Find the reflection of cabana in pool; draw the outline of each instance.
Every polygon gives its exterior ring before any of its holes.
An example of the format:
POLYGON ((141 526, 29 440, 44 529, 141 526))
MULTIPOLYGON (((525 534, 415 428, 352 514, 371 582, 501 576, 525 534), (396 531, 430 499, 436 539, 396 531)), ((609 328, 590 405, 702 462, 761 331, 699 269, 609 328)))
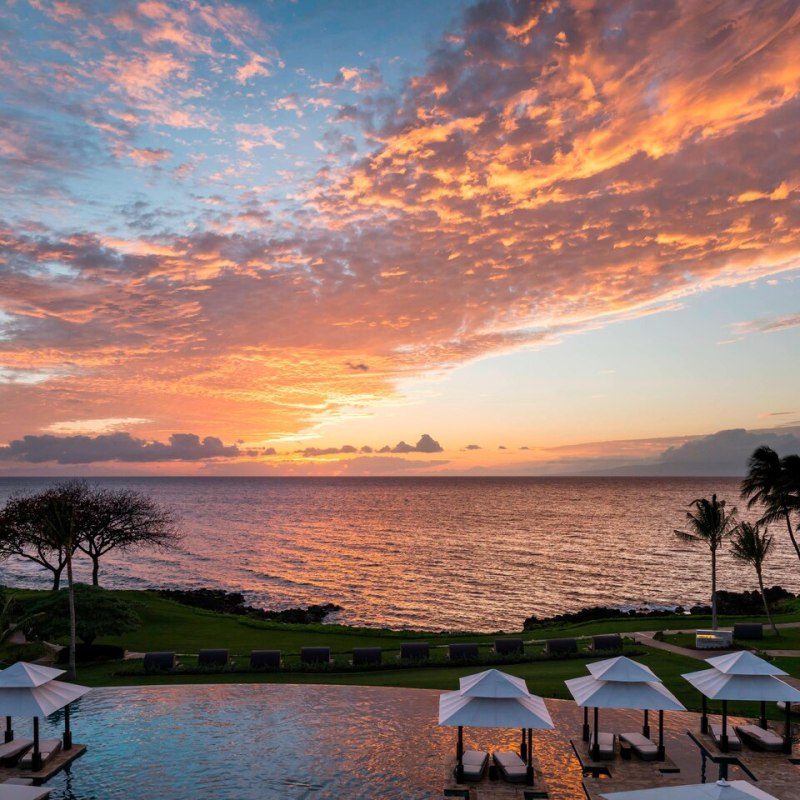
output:
POLYGON ((41 769, 43 761, 39 732, 39 716, 45 717, 63 708, 64 712, 64 724, 63 747, 68 750, 73 746, 70 728, 69 704, 88 692, 90 688, 54 680, 65 671, 24 662, 19 662, 0 672, 0 716, 6 716, 5 743, 15 740, 12 725, 12 717, 33 717, 33 740, 31 754, 31 768, 35 771, 41 769))
POLYGON ((599 796, 605 800, 780 800, 774 796, 741 779, 730 782, 721 780, 715 783, 673 786, 608 793, 603 793, 599 796))
POLYGON ((587 665, 591 675, 564 681, 578 706, 584 707, 583 740, 589 742, 588 708, 594 708, 594 727, 590 751, 593 761, 600 757, 598 708, 609 708, 644 710, 642 736, 649 740, 650 734, 648 710, 659 710, 659 733, 657 750, 655 757, 659 760, 665 760, 663 733, 663 710, 686 710, 679 700, 662 685, 660 678, 647 667, 622 656, 587 665))
MULTIPOLYGON (((721 751, 726 752, 729 748, 729 740, 727 716, 727 701, 753 701, 761 703, 760 728, 766 731, 766 702, 773 701, 800 702, 800 691, 782 681, 776 676, 789 674, 748 651, 740 651, 705 660, 713 668, 681 675, 702 694, 701 732, 709 733, 707 699, 722 700, 722 722, 719 746, 721 751)), ((790 715, 787 709, 786 714, 783 747, 784 753, 791 753, 792 744, 790 715)))
POLYGON ((460 678, 460 690, 441 694, 439 701, 439 725, 458 726, 456 780, 462 783, 464 776, 463 753, 463 727, 494 728, 519 728, 523 730, 523 743, 527 729, 527 745, 523 750, 523 757, 527 756, 526 784, 533 785, 532 729, 553 729, 554 725, 543 700, 539 696, 531 695, 524 680, 491 668, 491 670, 460 678))

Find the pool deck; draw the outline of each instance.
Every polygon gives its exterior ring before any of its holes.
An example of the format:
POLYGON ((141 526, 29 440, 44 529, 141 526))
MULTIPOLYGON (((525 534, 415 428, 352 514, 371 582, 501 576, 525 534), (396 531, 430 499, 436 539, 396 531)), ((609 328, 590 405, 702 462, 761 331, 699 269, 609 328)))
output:
MULTIPOLYGON (((454 759, 448 760, 442 787, 449 789, 469 789, 468 800, 525 800, 536 797, 600 800, 601 794, 645 788, 654 788, 718 781, 720 765, 717 760, 728 759, 728 780, 746 780, 782 800, 800 800, 800 746, 795 742, 792 754, 757 752, 746 747, 741 751, 722 754, 709 736, 700 734, 700 715, 692 712, 665 712, 666 761, 644 762, 634 756, 629 760, 621 757, 618 751, 614 759, 594 762, 589 757, 587 746, 581 739, 581 714, 573 702, 547 699, 547 704, 556 724, 555 731, 537 731, 534 739, 537 750, 535 786, 513 785, 486 777, 478 783, 456 785, 452 779, 454 759), (698 742, 707 753, 705 761, 698 742), (532 787, 537 793, 526 796, 532 787)), ((640 713, 603 709, 604 728, 615 732, 634 729, 642 724, 640 713)), ((744 723, 744 718, 731 717, 730 725, 744 723)))
POLYGON ((23 778, 32 780, 34 786, 40 786, 78 758, 87 750, 87 746, 82 744, 73 744, 71 748, 66 750, 61 750, 44 764, 41 770, 35 771, 18 767, 0 767, 0 783, 13 778, 23 778))

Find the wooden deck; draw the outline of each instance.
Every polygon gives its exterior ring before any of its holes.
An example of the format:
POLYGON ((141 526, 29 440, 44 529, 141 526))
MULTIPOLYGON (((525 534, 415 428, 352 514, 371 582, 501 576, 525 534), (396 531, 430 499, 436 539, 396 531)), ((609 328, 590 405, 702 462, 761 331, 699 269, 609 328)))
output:
POLYGON ((11 778, 27 778, 32 780, 34 786, 40 786, 86 752, 87 746, 82 744, 75 744, 68 750, 61 750, 43 766, 41 770, 34 771, 17 767, 0 767, 0 783, 11 778))

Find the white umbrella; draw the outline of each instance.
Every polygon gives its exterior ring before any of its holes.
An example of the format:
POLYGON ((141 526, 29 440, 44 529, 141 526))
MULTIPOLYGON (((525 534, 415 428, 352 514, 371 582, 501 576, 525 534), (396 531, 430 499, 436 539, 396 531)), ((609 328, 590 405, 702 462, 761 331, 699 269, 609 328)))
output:
MULTIPOLYGON (((702 694, 701 732, 708 733, 708 699, 722 701, 722 733, 720 739, 720 750, 726 751, 728 747, 727 724, 727 701, 755 701, 761 703, 760 726, 766 729, 766 701, 800 702, 800 691, 781 680, 777 675, 787 675, 784 671, 747 651, 740 651, 705 660, 713 669, 683 674, 684 678, 702 694)), ((790 717, 787 711, 784 738, 784 752, 791 752, 790 717)))
POLYGON ((603 793, 599 796, 607 800, 780 800, 774 796, 769 794, 745 781, 737 780, 730 782, 721 780, 716 783, 686 785, 608 793, 603 793))
POLYGON ((564 681, 578 706, 584 708, 583 740, 589 742, 588 707, 594 707, 594 740, 592 746, 593 759, 599 757, 599 739, 598 708, 640 709, 644 711, 643 735, 649 737, 648 710, 659 710, 659 758, 664 758, 663 733, 663 710, 686 710, 679 700, 661 683, 660 678, 647 667, 622 656, 587 665, 591 675, 564 681))
POLYGON ((463 726, 487 728, 523 728, 521 757, 527 760, 528 773, 526 782, 533 783, 532 749, 532 728, 552 729, 554 725, 543 700, 537 696, 531 695, 524 680, 493 669, 484 672, 460 678, 460 690, 443 693, 439 700, 439 725, 458 726, 456 775, 459 782, 463 779, 463 726), (525 743, 526 728, 528 739, 525 743))
POLYGON ((13 731, 11 727, 11 718, 15 716, 33 716, 33 764, 35 770, 40 762, 39 739, 39 717, 49 715, 60 709, 65 708, 64 748, 68 749, 72 745, 69 724, 69 704, 88 692, 90 688, 54 680, 65 671, 23 662, 19 662, 0 672, 0 716, 6 716, 7 722, 5 737, 6 742, 13 740, 13 731))

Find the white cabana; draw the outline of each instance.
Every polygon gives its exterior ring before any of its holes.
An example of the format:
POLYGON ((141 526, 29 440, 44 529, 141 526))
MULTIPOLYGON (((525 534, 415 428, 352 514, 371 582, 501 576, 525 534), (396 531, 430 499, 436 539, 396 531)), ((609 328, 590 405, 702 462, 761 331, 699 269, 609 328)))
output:
POLYGON ((599 708, 635 709, 644 711, 642 734, 648 738, 650 734, 648 719, 649 710, 659 710, 659 730, 658 759, 664 760, 663 727, 663 710, 685 710, 684 706, 661 682, 660 678, 647 667, 625 657, 621 656, 588 665, 591 675, 564 681, 578 706, 584 707, 583 740, 589 742, 588 708, 594 708, 594 733, 591 746, 592 759, 599 758, 599 708))
MULTIPOLYGON (((741 651, 705 660, 713 668, 681 675, 702 694, 701 732, 708 733, 708 699, 722 701, 722 731, 719 744, 724 753, 728 748, 727 701, 752 701, 761 703, 760 727, 766 730, 766 702, 782 701, 786 703, 800 702, 800 691, 777 677, 788 675, 785 671, 747 651, 741 651)), ((784 739, 784 752, 791 753, 790 714, 787 710, 784 739)))
POLYGON ((460 690, 443 693, 439 700, 439 725, 458 726, 456 775, 459 782, 463 779, 463 727, 494 728, 521 728, 523 732, 522 758, 527 761, 529 785, 533 783, 532 748, 532 729, 553 729, 554 725, 544 702, 539 696, 531 695, 524 680, 491 668, 491 670, 460 678, 460 690), (524 737, 527 730, 527 745, 524 737))
POLYGON ((721 780, 714 783, 661 787, 650 789, 640 789, 621 792, 601 793, 600 797, 606 800, 780 800, 774 796, 742 780, 729 781, 721 780))
POLYGON ((45 717, 63 708, 65 724, 63 741, 65 750, 71 748, 72 742, 69 721, 69 704, 88 692, 90 688, 55 680, 65 671, 23 662, 18 662, 0 672, 0 716, 5 716, 7 721, 5 736, 5 742, 13 741, 14 735, 11 721, 14 716, 33 717, 33 765, 36 770, 41 764, 41 756, 39 748, 39 716, 45 717))

